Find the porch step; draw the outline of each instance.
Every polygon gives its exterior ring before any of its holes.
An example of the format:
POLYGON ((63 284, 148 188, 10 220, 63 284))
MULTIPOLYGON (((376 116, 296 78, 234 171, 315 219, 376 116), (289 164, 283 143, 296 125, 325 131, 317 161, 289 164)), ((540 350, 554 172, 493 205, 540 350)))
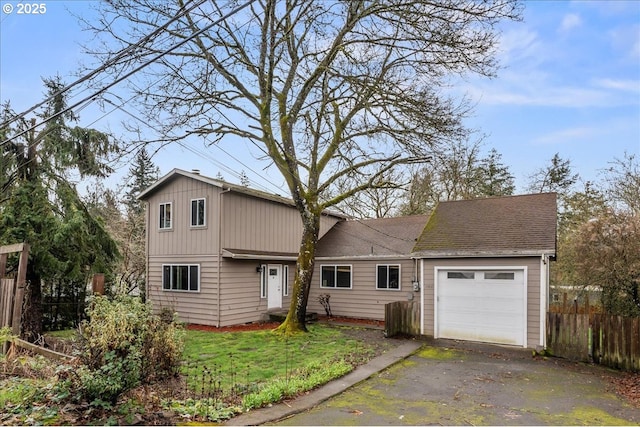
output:
MULTIPOLYGON (((270 321, 278 322, 282 322, 285 320, 288 313, 287 311, 270 311, 268 313, 270 321)), ((313 312, 307 312, 305 318, 306 322, 315 322, 319 319, 317 313, 313 312)))

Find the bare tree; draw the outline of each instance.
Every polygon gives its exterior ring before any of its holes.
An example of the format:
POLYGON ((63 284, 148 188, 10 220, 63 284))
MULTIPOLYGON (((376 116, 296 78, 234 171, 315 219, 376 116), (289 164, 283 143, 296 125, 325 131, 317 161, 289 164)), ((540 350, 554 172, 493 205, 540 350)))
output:
POLYGON ((639 159, 636 155, 625 152, 623 158, 615 158, 606 170, 605 182, 608 187, 607 193, 609 196, 613 205, 618 207, 625 208, 636 215, 640 215, 640 163, 639 159))
POLYGON ((457 140, 442 144, 428 164, 419 167, 417 171, 413 173, 407 192, 405 201, 400 210, 401 215, 427 214, 434 208, 439 201, 446 201, 477 198, 481 183, 480 162, 479 158, 480 142, 478 141, 471 143, 465 140, 457 140))
POLYGON ((133 85, 148 123, 157 123, 165 142, 194 135, 209 135, 216 141, 226 137, 247 138, 257 145, 283 176, 302 221, 303 231, 289 313, 280 330, 288 332, 306 329, 304 321, 315 256, 321 211, 375 185, 386 173, 404 164, 424 161, 441 141, 464 138, 466 132, 460 120, 467 111, 466 103, 456 103, 441 92, 450 75, 469 73, 492 77, 497 66, 494 56, 497 38, 496 24, 505 19, 520 19, 520 5, 511 0, 476 2, 463 0, 419 1, 412 0, 370 1, 346 1, 268 0, 252 1, 239 13, 229 13, 217 2, 115 0, 100 3, 102 19, 92 25, 98 36, 110 38, 92 52, 111 64, 119 76, 136 67, 140 58, 159 57, 145 72, 146 83, 133 85), (338 192, 332 191, 337 183, 356 173, 364 178, 338 192), (133 47, 131 56, 116 55, 117 48, 133 47))

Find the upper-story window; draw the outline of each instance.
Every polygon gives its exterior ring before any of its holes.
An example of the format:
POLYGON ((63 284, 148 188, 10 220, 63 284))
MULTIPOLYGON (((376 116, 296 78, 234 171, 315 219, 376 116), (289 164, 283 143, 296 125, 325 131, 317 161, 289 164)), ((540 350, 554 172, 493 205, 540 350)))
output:
POLYGON ((160 203, 159 208, 159 229, 172 229, 172 202, 166 202, 164 203, 160 203))
POLYGON ((206 225, 205 215, 206 211, 205 206, 206 208, 206 203, 204 198, 198 199, 191 199, 191 227, 202 227, 206 225))

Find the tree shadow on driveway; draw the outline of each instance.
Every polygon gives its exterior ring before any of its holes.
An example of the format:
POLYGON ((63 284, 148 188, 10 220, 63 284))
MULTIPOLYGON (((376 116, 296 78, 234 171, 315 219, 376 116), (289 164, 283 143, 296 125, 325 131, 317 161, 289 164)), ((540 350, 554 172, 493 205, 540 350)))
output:
POLYGON ((610 380, 621 373, 598 366, 569 362, 561 359, 533 356, 531 350, 443 340, 431 341, 413 355, 308 411, 276 423, 280 425, 638 425, 640 421, 640 409, 616 395, 610 380))

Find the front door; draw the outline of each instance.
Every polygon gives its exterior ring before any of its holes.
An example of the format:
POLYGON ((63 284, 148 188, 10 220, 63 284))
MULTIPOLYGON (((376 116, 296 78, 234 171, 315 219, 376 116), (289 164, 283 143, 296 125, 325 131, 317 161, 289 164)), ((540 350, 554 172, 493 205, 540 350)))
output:
POLYGON ((278 264, 269 264, 267 267, 267 272, 268 276, 267 281, 267 293, 268 309, 282 308, 282 265, 278 264))

